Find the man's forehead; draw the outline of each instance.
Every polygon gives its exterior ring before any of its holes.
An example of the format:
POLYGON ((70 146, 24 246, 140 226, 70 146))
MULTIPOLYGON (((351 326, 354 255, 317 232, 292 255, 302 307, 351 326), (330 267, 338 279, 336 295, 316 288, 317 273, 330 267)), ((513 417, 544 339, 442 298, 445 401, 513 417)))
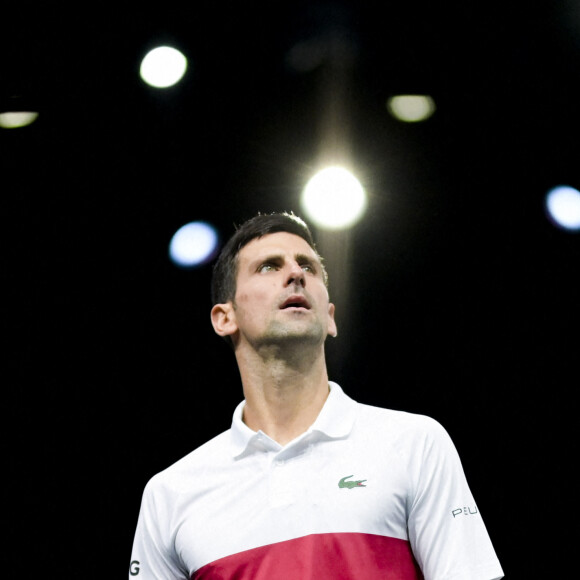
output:
POLYGON ((267 234, 259 238, 254 239, 241 249, 239 255, 241 260, 250 260, 268 254, 289 254, 291 255, 298 254, 310 256, 315 259, 318 259, 316 254, 309 244, 304 239, 297 235, 287 232, 274 232, 276 233, 267 234))

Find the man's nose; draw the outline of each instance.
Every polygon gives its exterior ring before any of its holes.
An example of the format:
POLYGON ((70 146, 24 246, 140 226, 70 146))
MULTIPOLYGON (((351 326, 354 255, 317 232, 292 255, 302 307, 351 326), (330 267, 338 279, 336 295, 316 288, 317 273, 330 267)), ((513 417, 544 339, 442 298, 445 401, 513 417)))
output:
POLYGON ((291 264, 289 269, 287 283, 288 285, 293 284, 299 285, 303 287, 305 286, 305 278, 304 271, 301 266, 297 263, 291 264))

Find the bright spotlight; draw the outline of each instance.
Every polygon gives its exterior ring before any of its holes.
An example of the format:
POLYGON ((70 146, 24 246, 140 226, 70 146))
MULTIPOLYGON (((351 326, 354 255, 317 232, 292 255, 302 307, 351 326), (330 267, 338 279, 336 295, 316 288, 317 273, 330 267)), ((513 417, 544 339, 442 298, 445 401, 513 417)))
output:
POLYGON ((399 120, 406 122, 419 122, 427 119, 432 116, 436 109, 434 101, 429 95, 397 95, 389 98, 387 102, 387 108, 392 115, 399 120))
POLYGON ((193 267, 201 265, 210 260, 215 254, 218 244, 218 236, 214 227, 202 221, 195 221, 187 224, 178 229, 172 238, 169 247, 169 254, 172 261, 177 265, 183 267, 193 267))
POLYGON ((367 200, 365 192, 359 181, 346 169, 339 167, 329 167, 316 174, 307 184, 302 195, 302 205, 304 210, 315 224, 324 229, 345 229, 351 227, 362 217, 367 205, 367 200))
POLYGON ((11 111, 0 113, 0 128, 20 128, 32 124, 38 116, 38 113, 33 111, 11 111))
POLYGON ((187 60, 181 52, 174 48, 166 46, 162 46, 152 50, 146 55, 142 61, 140 69, 140 76, 148 85, 158 88, 166 88, 176 84, 183 76, 187 68, 187 60))
POLYGON ((548 214, 554 224, 564 229, 575 231, 580 229, 580 191, 569 186, 558 186, 547 192, 545 204, 548 214))

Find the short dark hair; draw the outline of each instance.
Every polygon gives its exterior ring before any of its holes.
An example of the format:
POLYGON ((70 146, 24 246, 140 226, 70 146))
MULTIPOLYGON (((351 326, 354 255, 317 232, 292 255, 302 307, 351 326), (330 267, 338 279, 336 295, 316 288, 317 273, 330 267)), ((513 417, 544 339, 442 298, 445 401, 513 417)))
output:
MULTIPOLYGON (((280 232, 295 234, 305 240, 314 251, 322 264, 322 259, 318 252, 311 232, 308 226, 302 219, 291 212, 281 212, 283 213, 258 214, 237 227, 235 232, 223 248, 213 268, 211 287, 211 297, 213 305, 235 300, 236 284, 238 269, 238 256, 241 249, 251 241, 269 234, 280 232)), ((322 272, 325 284, 328 284, 327 274, 324 265, 322 265, 322 272)))

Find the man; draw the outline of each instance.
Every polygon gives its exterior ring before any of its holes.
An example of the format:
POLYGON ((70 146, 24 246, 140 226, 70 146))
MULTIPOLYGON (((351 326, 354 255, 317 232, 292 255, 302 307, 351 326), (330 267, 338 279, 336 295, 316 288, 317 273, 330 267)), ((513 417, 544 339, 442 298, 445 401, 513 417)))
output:
POLYGON ((234 411, 232 427, 151 479, 144 492, 131 561, 130 577, 149 579, 212 579, 293 580, 362 579, 493 580, 504 576, 466 481, 457 452, 443 427, 428 417, 357 404, 337 384, 328 381, 324 349, 325 338, 337 335, 333 304, 329 300, 326 271, 306 224, 292 213, 255 216, 240 227, 225 246, 213 269, 211 320, 216 333, 231 343, 240 371, 244 400, 234 411))

